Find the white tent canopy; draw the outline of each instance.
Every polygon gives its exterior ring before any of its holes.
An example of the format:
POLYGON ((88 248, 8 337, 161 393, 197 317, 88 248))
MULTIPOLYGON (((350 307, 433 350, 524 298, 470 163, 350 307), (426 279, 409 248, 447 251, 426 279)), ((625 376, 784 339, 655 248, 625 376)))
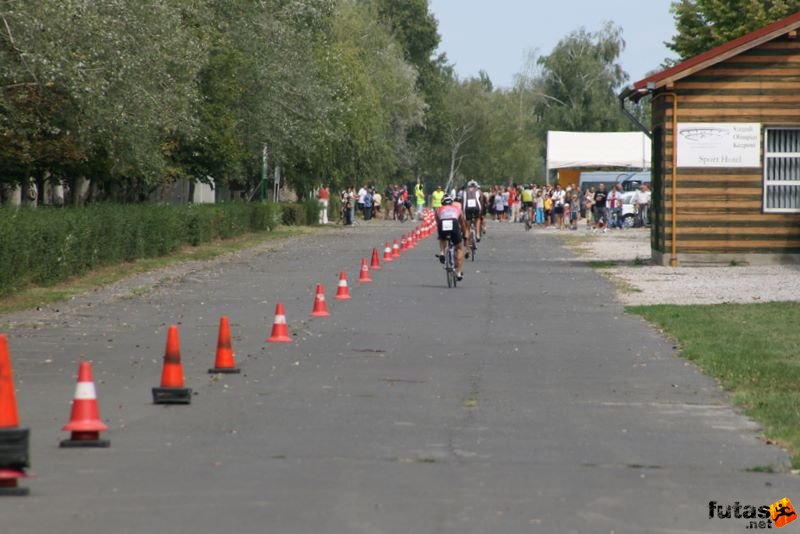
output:
POLYGON ((547 164, 548 176, 550 169, 602 167, 617 167, 643 169, 648 169, 651 165, 651 141, 643 132, 574 132, 548 131, 547 144, 547 164))

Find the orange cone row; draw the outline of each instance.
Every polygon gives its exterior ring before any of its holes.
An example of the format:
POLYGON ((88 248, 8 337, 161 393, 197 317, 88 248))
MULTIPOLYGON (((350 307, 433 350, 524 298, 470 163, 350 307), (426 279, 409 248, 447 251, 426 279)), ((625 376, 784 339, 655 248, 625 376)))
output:
POLYGON ((168 328, 167 343, 163 360, 162 376, 160 387, 152 388, 153 404, 191 404, 191 389, 184 387, 184 375, 181 360, 178 327, 173 325, 168 328))
MULTIPOLYGON (((27 495, 29 490, 18 486, 18 480, 27 476, 24 470, 29 466, 28 455, 29 430, 19 428, 17 410, 7 337, 0 333, 0 495, 27 495)), ((83 360, 79 365, 77 385, 74 393, 69 422, 61 429, 71 433, 70 438, 60 442, 60 446, 65 448, 86 447, 110 447, 110 441, 99 436, 109 428, 100 418, 99 410, 91 363, 83 360)), ((192 389, 184 386, 184 375, 181 360, 178 327, 173 325, 168 328, 160 386, 152 389, 154 404, 191 404, 192 389)), ((227 316, 221 316, 215 362, 209 373, 239 373, 235 360, 231 339, 229 320, 227 316)), ((384 249, 383 260, 388 263, 399 257, 401 251, 413 249, 416 242, 430 235, 432 222, 431 214, 426 211, 424 224, 398 240, 394 240, 393 247, 388 240, 384 249)), ((277 303, 272 331, 267 343, 292 343, 283 306, 277 303)), ((359 279, 360 283, 372 283, 369 271, 381 269, 378 249, 374 248, 369 266, 366 258, 362 258, 359 279)), ((329 317, 323 286, 318 283, 311 317, 329 317)), ((351 300, 345 272, 341 272, 335 298, 339 300, 351 300)))
POLYGON ((19 479, 26 478, 25 468, 29 467, 29 429, 20 429, 18 417, 13 377, 7 339, 6 335, 0 335, 0 495, 11 496, 23 496, 29 493, 28 488, 18 486, 19 479))
POLYGON ((91 363, 83 360, 79 365, 78 379, 71 410, 70 420, 61 430, 72 432, 70 438, 60 442, 60 447, 109 447, 110 441, 100 438, 100 433, 109 429, 100 419, 99 410, 93 377, 91 363))
POLYGON ((220 322, 216 355, 214 368, 209 369, 208 372, 214 374, 235 374, 240 373, 240 369, 236 368, 235 362, 235 358, 232 346, 229 322, 228 316, 221 316, 220 322))

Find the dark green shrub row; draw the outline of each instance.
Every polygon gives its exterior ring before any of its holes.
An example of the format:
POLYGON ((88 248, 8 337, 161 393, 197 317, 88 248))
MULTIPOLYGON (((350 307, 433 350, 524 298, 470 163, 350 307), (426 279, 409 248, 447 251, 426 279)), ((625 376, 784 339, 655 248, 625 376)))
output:
POLYGON ((285 225, 301 225, 299 226, 307 225, 311 226, 319 224, 319 218, 321 206, 318 200, 307 200, 299 203, 281 204, 282 216, 282 223, 285 225))
POLYGON ((217 239, 226 239, 251 231, 272 230, 280 220, 280 208, 272 203, 260 204, 232 203, 228 204, 176 206, 164 205, 94 205, 86 208, 36 209, 0 209, 0 294, 5 294, 32 283, 46 285, 83 273, 90 269, 137 259, 166 255, 187 244, 195 245, 217 239))

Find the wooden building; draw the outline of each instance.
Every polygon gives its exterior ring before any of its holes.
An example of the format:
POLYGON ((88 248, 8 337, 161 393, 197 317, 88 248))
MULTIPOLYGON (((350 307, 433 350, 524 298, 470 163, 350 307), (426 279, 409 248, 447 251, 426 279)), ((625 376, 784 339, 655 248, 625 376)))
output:
POLYGON ((654 260, 658 263, 675 266, 688 263, 769 263, 800 260, 800 36, 800 12, 636 82, 623 92, 619 99, 637 101, 648 95, 652 97, 652 183, 653 197, 651 242, 654 260))

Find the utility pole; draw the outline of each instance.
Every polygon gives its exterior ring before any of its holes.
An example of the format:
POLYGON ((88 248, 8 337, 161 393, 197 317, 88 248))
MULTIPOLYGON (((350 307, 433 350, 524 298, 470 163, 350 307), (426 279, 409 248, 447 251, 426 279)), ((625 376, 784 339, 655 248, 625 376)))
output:
POLYGON ((268 146, 266 143, 263 145, 262 158, 262 174, 260 186, 260 199, 263 203, 267 198, 267 184, 268 162, 268 146))
POLYGON ((274 194, 273 198, 275 202, 280 202, 280 186, 281 176, 280 165, 276 164, 274 172, 274 194))

